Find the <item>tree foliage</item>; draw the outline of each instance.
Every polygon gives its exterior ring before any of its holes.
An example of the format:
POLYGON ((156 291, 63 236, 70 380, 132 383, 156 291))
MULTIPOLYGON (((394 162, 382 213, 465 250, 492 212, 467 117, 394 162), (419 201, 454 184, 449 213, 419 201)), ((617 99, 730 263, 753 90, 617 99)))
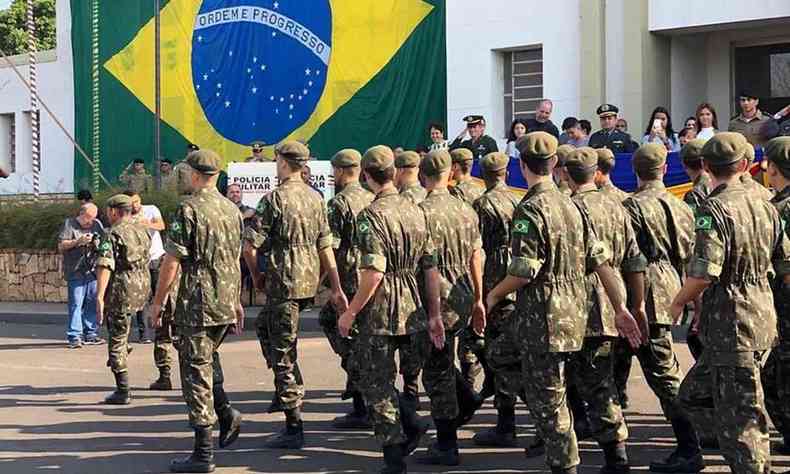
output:
MULTIPOLYGON (((26 0, 14 0, 8 9, 0 11, 0 49, 8 55, 22 54, 28 51, 26 21, 26 0)), ((56 45, 56 0, 34 0, 34 12, 36 27, 37 49, 40 51, 54 49, 56 45)))

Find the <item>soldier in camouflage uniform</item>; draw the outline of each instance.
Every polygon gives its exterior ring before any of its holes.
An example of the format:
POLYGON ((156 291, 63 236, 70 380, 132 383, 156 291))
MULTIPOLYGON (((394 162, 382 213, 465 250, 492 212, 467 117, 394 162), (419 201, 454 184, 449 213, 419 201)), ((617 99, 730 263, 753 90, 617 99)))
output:
POLYGON ((615 157, 612 151, 606 148, 598 148, 596 151, 598 155, 598 171, 596 174, 595 183, 599 189, 604 193, 612 196, 617 200, 622 202, 629 197, 629 194, 616 187, 610 179, 610 175, 615 166, 615 157))
MULTIPOLYGON (((782 280, 778 278, 772 282, 774 298, 778 321, 779 343, 772 350, 762 371, 762 382, 765 394, 766 408, 775 427, 783 436, 783 443, 773 450, 782 455, 790 454, 790 406, 787 402, 790 392, 790 285, 783 284, 782 280)), ((790 137, 777 137, 768 142, 765 147, 766 157, 768 161, 767 176, 776 193, 771 202, 776 207, 785 226, 785 232, 790 235, 790 137)))
MULTIPOLYGON (((359 183, 361 156, 357 150, 345 149, 335 154, 331 161, 334 172, 336 194, 329 202, 327 208, 329 225, 333 238, 333 247, 343 290, 350 300, 356 292, 358 287, 359 260, 360 256, 356 243, 357 229, 356 222, 358 215, 373 201, 374 195, 363 188, 359 183)), ((346 387, 342 399, 353 398, 353 412, 333 420, 333 427, 344 429, 362 429, 371 427, 364 400, 359 387, 359 367, 353 356, 353 339, 340 337, 337 326, 338 313, 330 302, 326 302, 319 315, 319 321, 332 348, 341 358, 341 366, 347 373, 346 387)))
POLYGON ((177 189, 176 173, 174 171, 172 161, 169 159, 163 159, 160 163, 160 167, 161 189, 168 191, 175 192, 177 189))
POLYGON ((408 199, 399 195, 393 183, 395 171, 393 152, 387 146, 377 146, 367 150, 361 161, 366 180, 376 196, 372 204, 361 213, 357 225, 359 249, 361 254, 359 289, 347 310, 337 321, 342 336, 348 336, 358 317, 359 338, 357 348, 359 359, 367 362, 361 366, 363 394, 370 409, 376 437, 382 443, 385 465, 380 472, 384 474, 406 473, 406 466, 403 458, 415 450, 423 433, 416 420, 416 398, 406 391, 399 396, 395 386, 396 375, 395 352, 407 353, 409 359, 418 361, 418 368, 429 352, 431 341, 437 350, 443 349, 445 333, 439 308, 439 280, 434 247, 423 211, 408 199), (418 268, 422 269, 427 302, 422 300, 419 289, 418 268))
POLYGON ((771 201, 773 194, 770 190, 758 183, 752 176, 750 170, 755 160, 755 150, 751 145, 746 152, 746 157, 748 164, 747 169, 741 173, 740 180, 749 195, 757 197, 766 201, 771 201))
POLYGON ((217 191, 216 184, 219 173, 220 156, 209 150, 191 152, 185 163, 192 169, 190 187, 192 195, 182 201, 169 227, 157 289, 149 311, 152 326, 158 328, 162 326, 161 311, 165 300, 169 295, 180 270, 180 281, 175 313, 175 330, 179 338, 179 356, 182 390, 188 409, 190 423, 195 433, 194 449, 189 457, 172 460, 170 467, 171 472, 214 472, 213 456, 212 427, 218 420, 220 430, 219 445, 224 448, 234 442, 239 435, 242 418, 240 413, 232 408, 224 388, 224 378, 217 350, 230 330, 239 333, 243 329, 244 313, 240 300, 240 271, 239 262, 241 246, 242 218, 236 206, 217 191))
POLYGON ((465 148, 459 148, 449 152, 452 160, 451 179, 455 184, 448 189, 451 195, 462 200, 471 206, 483 193, 484 189, 475 183, 471 175, 473 160, 473 156, 471 151, 465 148))
POLYGON ((150 278, 148 272, 148 260, 150 244, 150 237, 143 228, 131 222, 132 202, 128 196, 122 194, 111 197, 107 202, 107 215, 112 227, 105 231, 98 249, 96 266, 97 284, 97 321, 99 325, 106 316, 109 337, 108 346, 109 356, 107 365, 113 372, 116 382, 116 390, 104 400, 108 404, 130 404, 130 398, 127 361, 129 336, 132 315, 143 308, 150 292, 150 278))
POLYGON ((696 215, 696 241, 685 284, 672 302, 670 313, 676 320, 680 318, 684 306, 701 295, 703 300, 700 331, 706 349, 682 383, 680 399, 696 424, 714 423, 722 453, 732 472, 758 474, 771 472, 769 431, 760 376, 761 356, 774 345, 777 334, 777 321, 770 279, 774 271, 784 288, 790 283, 790 243, 777 209, 766 201, 754 198, 742 184, 740 177, 748 165, 748 150, 752 147, 741 134, 725 131, 711 138, 703 148, 704 166, 712 178, 712 191, 696 215))
POLYGON ((309 149, 298 141, 288 141, 277 147, 276 154, 278 187, 259 202, 253 222, 245 230, 245 259, 256 287, 264 291, 268 300, 257 317, 257 333, 263 355, 274 374, 275 392, 269 413, 284 411, 287 424, 282 432, 266 441, 265 447, 283 449, 302 449, 304 442, 301 408, 304 392, 304 385, 297 359, 297 336, 299 313, 311 303, 317 292, 321 269, 326 274, 331 287, 331 300, 339 311, 344 310, 347 302, 342 290, 332 248, 333 238, 328 222, 324 200, 301 180, 301 169, 310 157, 309 149), (261 273, 258 266, 257 254, 259 250, 266 254, 265 272, 261 273))
POLYGON ((472 318, 485 319, 485 310, 483 302, 481 240, 477 216, 472 207, 450 194, 448 184, 451 168, 451 155, 445 150, 436 150, 427 154, 420 164, 420 174, 428 192, 427 198, 419 205, 425 214, 431 237, 436 248, 436 263, 441 277, 440 292, 441 314, 445 331, 445 345, 441 350, 433 349, 424 364, 422 379, 431 403, 431 413, 437 432, 437 442, 432 445, 425 456, 419 459, 421 463, 451 466, 460 463, 457 440, 457 428, 470 419, 483 401, 474 391, 474 387, 463 379, 455 364, 456 335, 463 329, 472 330, 468 327, 472 318))
POLYGON ((153 181, 152 177, 146 172, 144 159, 135 159, 121 174, 119 177, 119 182, 127 189, 132 190, 138 193, 148 192, 154 190, 153 181))
POLYGON ((677 399, 682 373, 673 349, 671 326, 673 322, 668 311, 672 299, 681 286, 681 271, 690 258, 693 244, 693 214, 688 206, 666 189, 662 181, 666 170, 667 147, 656 144, 644 144, 636 151, 632 160, 633 169, 638 179, 638 190, 624 202, 641 251, 648 263, 645 276, 645 302, 649 326, 648 343, 626 356, 636 355, 648 384, 661 403, 664 414, 671 423, 678 445, 676 449, 667 459, 651 462, 651 470, 658 472, 696 472, 704 466, 696 433, 688 418, 681 408, 677 399))
MULTIPOLYGON (((589 406, 589 419, 592 435, 604 451, 605 463, 601 473, 628 473, 630 469, 625 445, 628 435, 612 374, 614 360, 612 348, 618 337, 614 312, 596 273, 587 276, 588 302, 588 316, 586 334, 581 351, 574 353, 568 366, 569 380, 573 382, 589 406)), ((623 206, 598 190, 594 182, 598 158, 595 149, 583 146, 570 153, 566 160, 565 178, 573 191, 572 200, 585 210, 597 238, 611 250, 609 265, 614 269, 625 300, 625 288, 623 277, 627 280, 632 296, 631 306, 642 328, 641 332, 647 334, 647 318, 644 311, 644 275, 646 260, 640 251, 627 213, 623 206)))
POLYGON ((567 159, 575 149, 572 145, 566 144, 558 146, 557 153, 557 164, 553 173, 555 182, 562 193, 569 196, 573 193, 568 182, 567 177, 564 173, 567 159))
POLYGON ((517 146, 521 154, 520 167, 530 188, 515 212, 513 222, 512 259, 506 277, 489 292, 486 301, 488 309, 493 310, 509 293, 518 292, 512 330, 521 343, 522 376, 528 405, 542 438, 546 441, 546 461, 553 473, 575 473, 579 460, 577 441, 572 426, 573 419, 567 408, 565 397, 565 365, 570 353, 581 350, 587 318, 585 309, 587 300, 586 273, 596 271, 616 310, 618 329, 636 346, 642 342, 636 322, 626 309, 618 288, 615 274, 606 262, 609 257, 609 250, 597 240, 585 214, 570 198, 559 192, 551 177, 556 161, 557 139, 545 132, 532 132, 519 139, 517 146))
POLYGON ((188 163, 187 159, 190 153, 201 150, 198 146, 191 143, 187 145, 187 158, 176 164, 173 170, 175 186, 175 191, 182 197, 189 195, 191 192, 191 181, 192 169, 188 163))

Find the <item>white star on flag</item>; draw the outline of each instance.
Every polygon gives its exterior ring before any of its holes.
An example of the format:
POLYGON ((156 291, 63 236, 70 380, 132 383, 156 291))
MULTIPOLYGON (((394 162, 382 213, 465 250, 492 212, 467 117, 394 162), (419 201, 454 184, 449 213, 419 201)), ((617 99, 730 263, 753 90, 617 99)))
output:
POLYGON ((247 72, 248 74, 251 73, 252 69, 251 71, 251 68, 247 68, 247 72))
POLYGON ((202 35, 200 36, 198 36, 198 42, 202 42, 203 38, 202 35))
POLYGON ((303 90, 302 94, 305 95, 307 95, 308 91, 307 89, 303 89, 303 90))
POLYGON ((222 88, 222 83, 217 83, 217 88, 220 89, 222 88))
POLYGON ((206 74, 203 75, 203 79, 205 82, 208 78, 208 75, 206 74))
POLYGON ((230 107, 231 103, 230 101, 225 101, 225 107, 228 108, 230 107))
POLYGON ((289 119, 293 119, 293 115, 291 114, 289 114, 289 119))
POLYGON ((253 87, 252 89, 252 93, 254 94, 257 93, 257 87, 253 87))
POLYGON ((229 51, 229 56, 233 56, 233 51, 231 51, 233 50, 229 51))
POLYGON ((275 9, 278 9, 279 8, 279 4, 278 2, 274 2, 273 5, 275 9))
POLYGON ((257 63, 258 58, 257 57, 253 57, 253 63, 257 63))
POLYGON ((270 96, 270 100, 272 101, 276 98, 274 96, 270 96))
POLYGON ((311 70, 309 68, 305 70, 305 74, 309 76, 311 74, 311 70))
POLYGON ((293 110, 294 107, 293 104, 290 104, 289 106, 289 110, 293 110))
POLYGON ((311 86, 313 85, 313 81, 309 81, 308 84, 308 86, 312 87, 311 86))

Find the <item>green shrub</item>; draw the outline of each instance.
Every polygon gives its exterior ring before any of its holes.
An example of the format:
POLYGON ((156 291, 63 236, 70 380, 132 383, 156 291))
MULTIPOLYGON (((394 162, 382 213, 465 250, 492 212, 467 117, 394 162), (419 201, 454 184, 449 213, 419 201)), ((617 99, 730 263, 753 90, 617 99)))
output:
MULTIPOLYGON (((15 203, 3 202, 0 206, 0 249, 57 249, 57 236, 65 220, 78 214, 80 203, 75 200, 70 202, 35 202, 15 203)), ((167 224, 177 209, 179 200, 178 196, 171 192, 161 191, 148 193, 142 195, 143 204, 152 204, 158 206, 167 224)), ((104 191, 95 197, 95 201, 100 210, 100 219, 104 214, 104 204, 108 198, 120 191, 104 191)))

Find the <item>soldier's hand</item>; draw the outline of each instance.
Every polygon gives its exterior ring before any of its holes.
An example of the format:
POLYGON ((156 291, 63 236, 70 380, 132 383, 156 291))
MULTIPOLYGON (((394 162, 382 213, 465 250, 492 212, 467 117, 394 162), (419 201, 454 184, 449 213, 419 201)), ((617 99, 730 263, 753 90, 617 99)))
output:
POLYGON ((354 322, 354 314, 346 310, 341 315, 338 319, 337 325, 338 327, 338 331, 343 338, 348 338, 350 334, 351 328, 354 322))
POLYGON ((481 336, 484 335, 486 324, 486 311, 485 307, 481 301, 477 301, 473 306, 472 311, 472 328, 475 333, 481 336))
POLYGON ((644 305, 639 308, 632 308, 631 313, 638 325, 641 333, 643 342, 647 342, 649 338, 649 326, 648 317, 646 313, 644 305))
POLYGON ((628 341, 630 346, 634 349, 638 349, 643 342, 643 338, 640 332, 638 324, 629 311, 623 310, 616 313, 616 326, 619 334, 628 341))
POLYGON ((101 299, 97 298, 96 303, 96 316, 97 326, 101 326, 104 320, 104 301, 101 299))
POLYGON ((245 312, 243 307, 240 302, 235 309, 236 318, 236 322, 233 328, 233 334, 237 335, 241 335, 243 331, 244 327, 245 312))
POLYGON ((346 296, 342 290, 336 292, 332 292, 331 296, 332 300, 332 303, 335 308, 337 313, 341 314, 345 313, 348 308, 349 304, 346 296))
POLYGON ((438 350, 443 350, 445 343, 445 331, 442 319, 441 317, 433 317, 429 319, 429 332, 431 340, 434 346, 438 350))
POLYGON ((673 320, 674 324, 679 324, 681 318, 683 314, 684 305, 680 305, 673 301, 669 308, 669 312, 673 320))
POLYGON ((148 312, 148 317, 149 323, 152 328, 159 328, 162 326, 161 315, 162 306, 157 304, 153 303, 149 305, 148 312))

